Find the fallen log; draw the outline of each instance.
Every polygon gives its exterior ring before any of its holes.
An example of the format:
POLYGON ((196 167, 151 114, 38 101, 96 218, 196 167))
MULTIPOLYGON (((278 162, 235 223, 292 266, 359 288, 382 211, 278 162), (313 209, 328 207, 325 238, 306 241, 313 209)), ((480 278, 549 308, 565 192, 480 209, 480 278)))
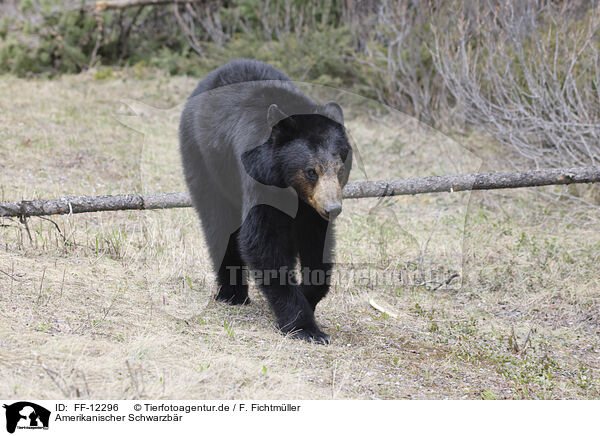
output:
MULTIPOLYGON (((515 188, 582 183, 593 183, 600 182, 600 166, 563 169, 548 169, 517 172, 502 172, 400 179, 393 180, 352 182, 347 184, 343 191, 343 198, 352 199, 432 193, 515 188)), ((163 209, 172 208, 191 207, 191 202, 188 193, 162 193, 158 194, 133 194, 98 196, 73 196, 49 200, 36 200, 13 202, 0 202, 0 217, 23 217, 106 211, 163 209)))
POLYGON ((85 4, 85 9, 92 9, 96 11, 127 9, 127 8, 149 6, 155 6, 171 4, 180 4, 193 3, 195 0, 107 0, 105 1, 97 1, 91 4, 85 4))
POLYGON ((461 175, 437 176, 418 178, 397 179, 389 181, 357 182, 348 184, 344 190, 344 198, 358 198, 405 195, 411 195, 427 193, 501 189, 556 185, 562 185, 578 183, 592 183, 600 181, 600 166, 571 168, 531 170, 518 172, 497 172, 461 175))
POLYGON ((0 217, 18 217, 72 214, 90 212, 132 210, 143 210, 188 207, 192 206, 188 193, 162 193, 160 194, 134 194, 91 196, 69 196, 58 199, 11 202, 0 203, 0 217))

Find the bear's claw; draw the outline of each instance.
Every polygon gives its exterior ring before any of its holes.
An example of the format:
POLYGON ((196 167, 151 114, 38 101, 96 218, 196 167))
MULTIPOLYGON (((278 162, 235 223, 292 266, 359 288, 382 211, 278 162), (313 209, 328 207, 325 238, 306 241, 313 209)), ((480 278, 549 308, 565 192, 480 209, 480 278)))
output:
POLYGON ((318 330, 316 331, 302 330, 298 330, 291 333, 291 337, 304 340, 308 342, 326 345, 330 343, 330 339, 329 335, 318 330))
POLYGON ((249 297, 243 297, 233 296, 225 297, 219 294, 215 296, 215 300, 232 305, 247 305, 251 303, 251 301, 249 297))

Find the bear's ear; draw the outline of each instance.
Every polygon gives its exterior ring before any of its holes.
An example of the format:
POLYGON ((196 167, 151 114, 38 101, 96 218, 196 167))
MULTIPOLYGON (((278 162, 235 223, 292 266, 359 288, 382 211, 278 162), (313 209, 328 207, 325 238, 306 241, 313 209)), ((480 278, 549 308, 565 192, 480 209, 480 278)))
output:
POLYGON ((342 186, 346 185, 349 179, 350 172, 352 168, 353 158, 353 153, 352 149, 350 149, 343 163, 343 169, 342 186))
POLYGON ((342 125, 344 124, 344 118, 342 109, 339 104, 333 101, 328 101, 322 106, 323 115, 338 123, 342 125))
POLYGON ((273 129, 274 126, 281 122, 281 127, 293 127, 293 120, 284 112, 279 108, 277 104, 271 104, 268 109, 267 114, 267 122, 269 129, 273 129))
POLYGON ((276 186, 282 188, 286 187, 276 164, 276 153, 271 144, 266 143, 251 150, 244 152, 241 157, 242 163, 247 174, 255 180, 265 185, 276 186))

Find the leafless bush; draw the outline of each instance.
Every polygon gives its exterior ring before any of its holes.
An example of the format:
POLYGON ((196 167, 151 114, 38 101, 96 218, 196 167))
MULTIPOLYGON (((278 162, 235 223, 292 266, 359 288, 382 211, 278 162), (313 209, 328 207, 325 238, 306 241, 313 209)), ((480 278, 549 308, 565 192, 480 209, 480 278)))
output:
POLYGON ((454 19, 449 21, 447 26, 434 29, 435 43, 433 50, 435 64, 447 88, 456 101, 460 116, 466 123, 482 126, 501 143, 516 150, 523 159, 511 160, 514 166, 554 167, 576 165, 597 165, 600 160, 600 73, 599 65, 600 17, 597 3, 562 3, 534 0, 521 2, 502 1, 490 3, 476 10, 461 8, 453 12, 454 19))
POLYGON ((231 36, 233 28, 236 26, 239 15, 232 16, 232 20, 227 23, 222 23, 220 17, 220 12, 223 2, 219 0, 208 2, 200 2, 181 4, 174 3, 172 6, 173 13, 182 32, 190 45, 198 54, 203 55, 203 50, 201 46, 200 41, 212 40, 219 49, 223 45, 231 36))
POLYGON ((365 47, 366 57, 357 60, 372 70, 366 76, 370 88, 381 101, 429 123, 435 123, 436 117, 446 105, 447 95, 442 78, 433 66, 431 54, 428 47, 432 41, 429 24, 444 18, 436 1, 426 2, 383 0, 377 9, 375 28, 371 36, 372 42, 365 47))
POLYGON ((342 20, 358 23, 357 17, 364 15, 364 11, 369 9, 368 5, 379 0, 346 1, 336 0, 321 1, 315 0, 306 1, 290 0, 269 0, 265 1, 251 0, 234 5, 230 4, 224 9, 226 2, 222 0, 212 1, 200 0, 184 4, 173 4, 173 10, 179 25, 191 45, 198 52, 202 52, 199 41, 212 40, 219 48, 237 32, 248 34, 253 33, 266 40, 281 39, 284 35, 292 33, 299 36, 313 29, 319 29, 332 24, 336 26, 341 24, 342 20))

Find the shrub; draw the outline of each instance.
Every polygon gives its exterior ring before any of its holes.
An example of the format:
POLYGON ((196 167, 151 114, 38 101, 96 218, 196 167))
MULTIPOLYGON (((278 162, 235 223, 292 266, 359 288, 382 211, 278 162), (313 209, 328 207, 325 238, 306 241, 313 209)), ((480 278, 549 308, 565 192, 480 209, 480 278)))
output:
POLYGON ((530 0, 516 4, 502 1, 495 9, 484 9, 475 14, 461 8, 452 14, 454 24, 437 30, 435 42, 435 64, 448 90, 456 100, 461 118, 468 123, 483 127, 501 143, 517 152, 521 159, 513 161, 515 166, 547 167, 597 165, 600 160, 600 32, 600 16, 592 4, 558 3, 530 0))

